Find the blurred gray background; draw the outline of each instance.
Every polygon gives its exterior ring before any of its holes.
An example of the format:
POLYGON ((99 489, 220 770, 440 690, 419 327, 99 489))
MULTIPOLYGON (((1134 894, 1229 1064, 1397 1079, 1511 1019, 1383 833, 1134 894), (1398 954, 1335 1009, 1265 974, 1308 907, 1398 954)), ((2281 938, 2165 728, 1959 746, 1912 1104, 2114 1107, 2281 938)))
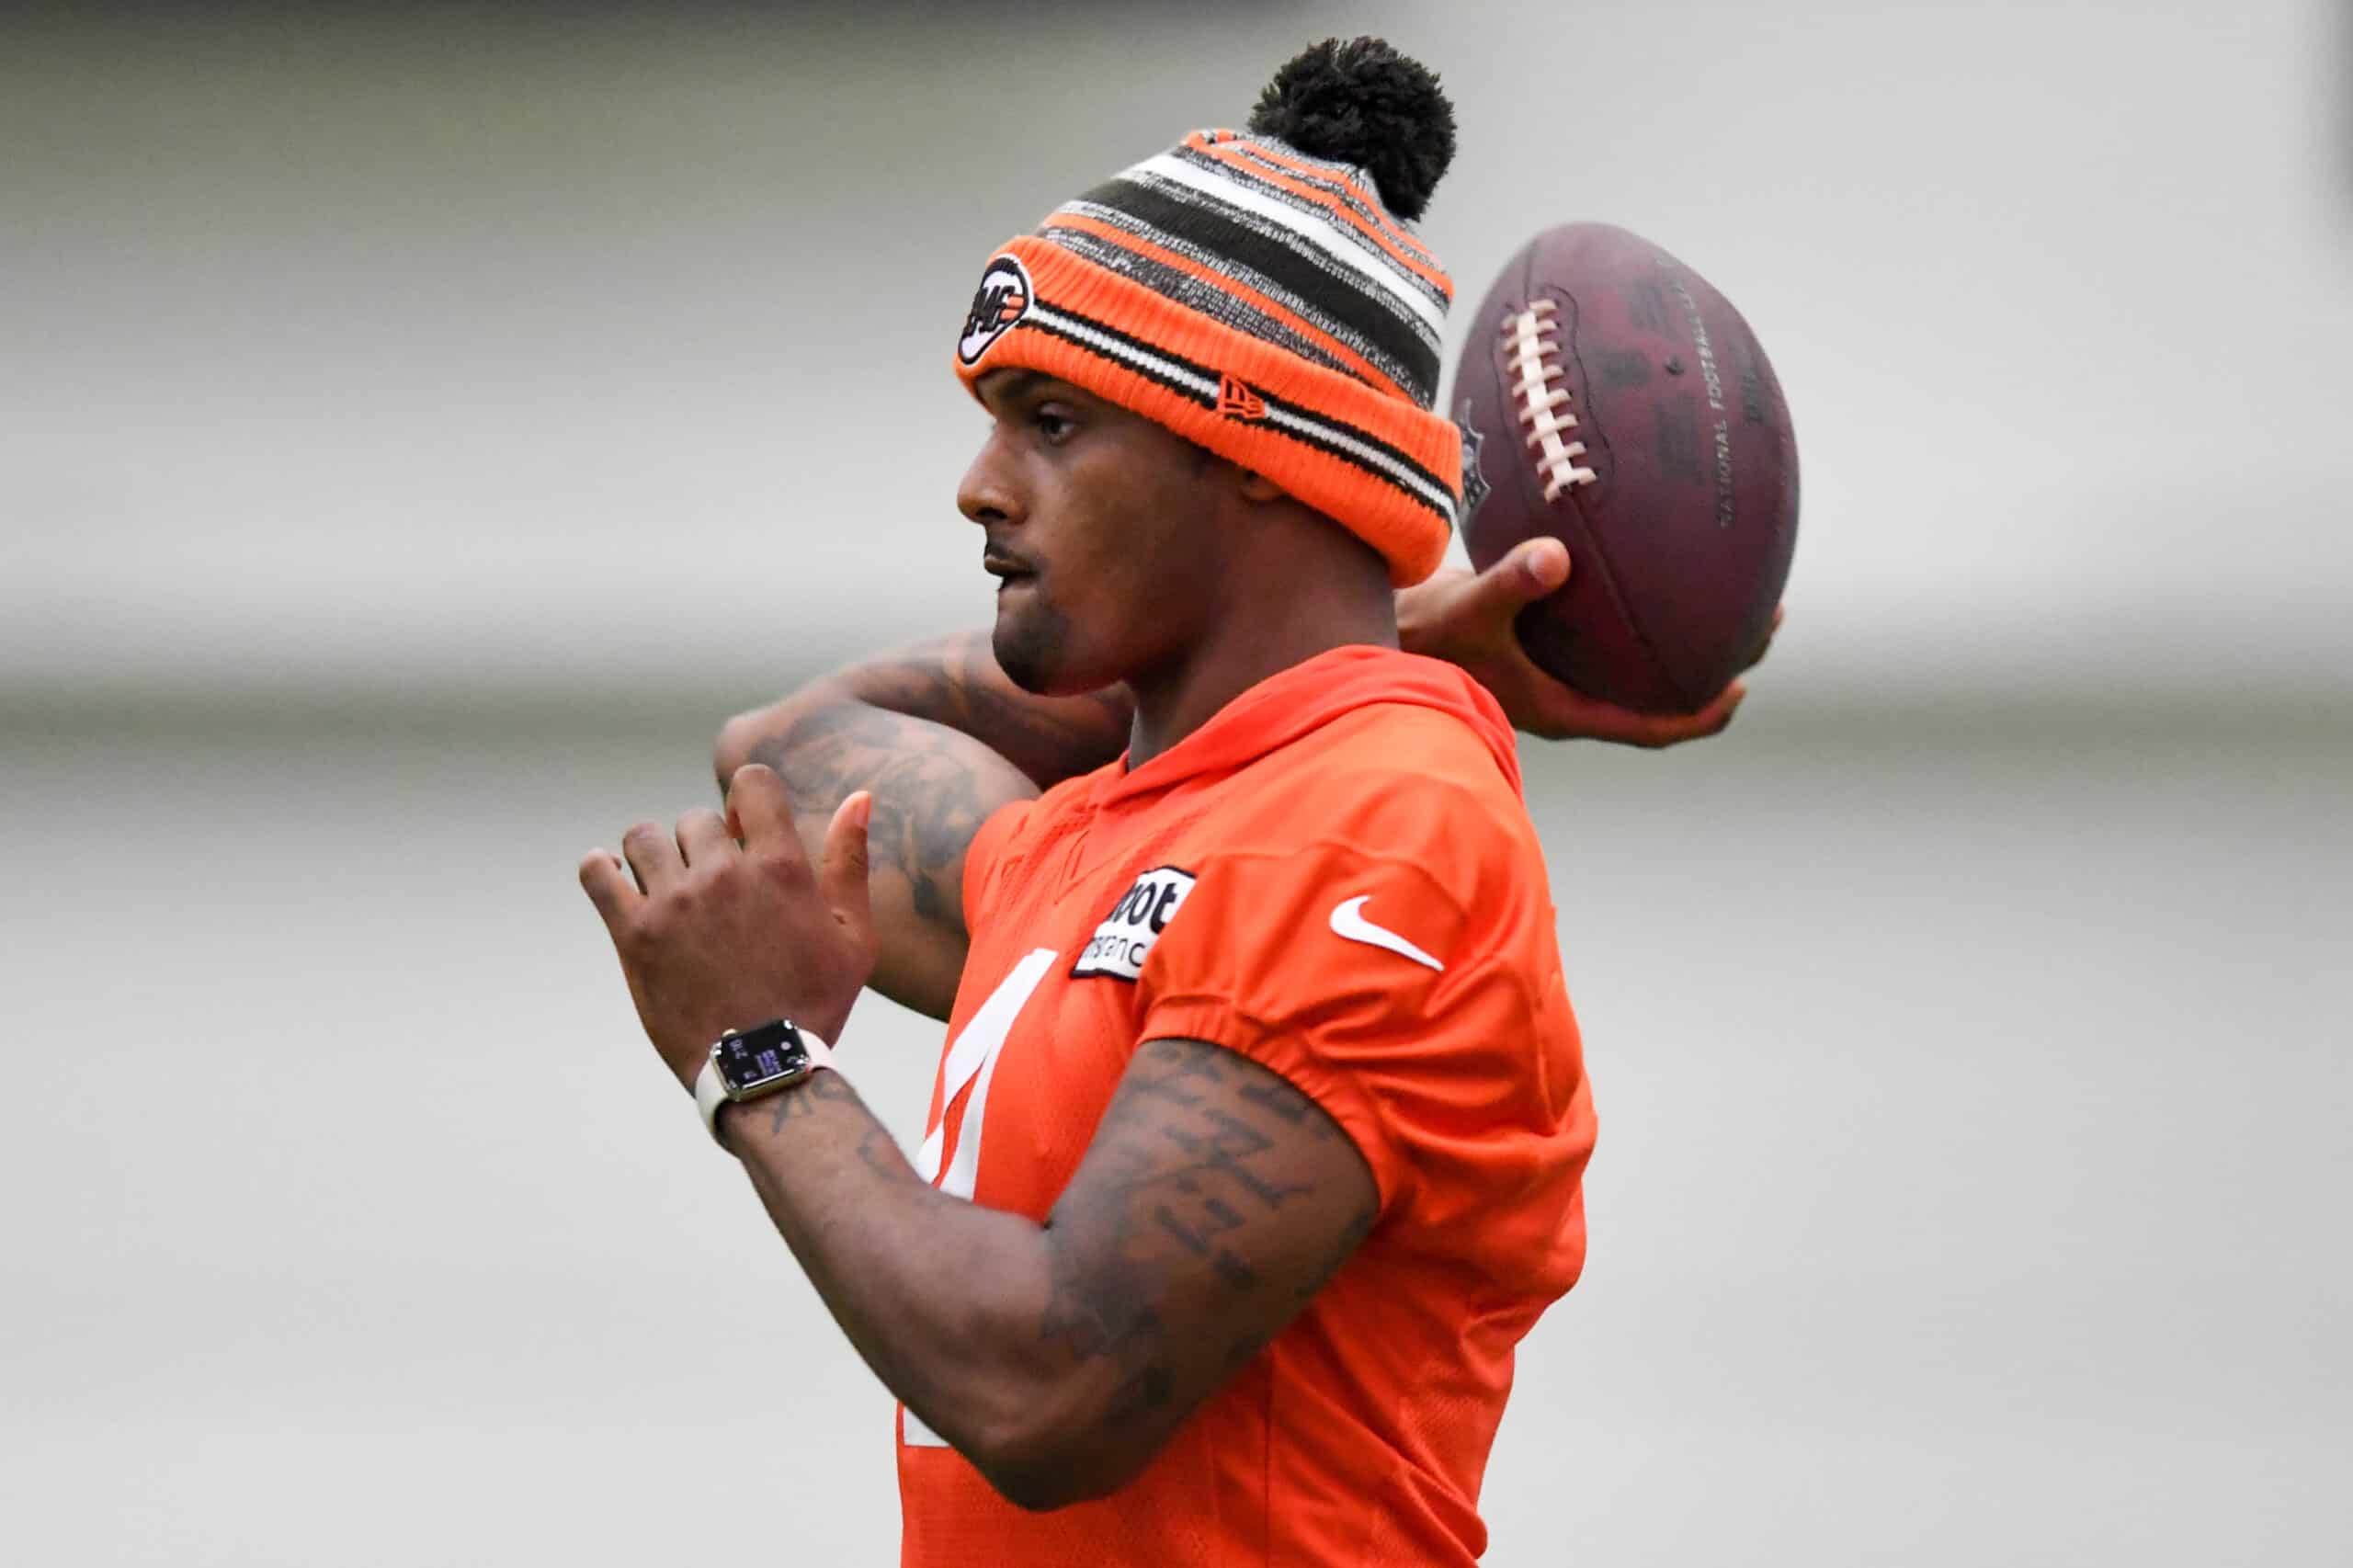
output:
MULTIPOLYGON (((631 822, 706 802, 716 724, 835 662, 988 615, 989 587, 951 494, 982 426, 947 371, 950 335, 989 248, 1084 186, 1199 125, 1235 123, 1280 59, 1327 33, 1381 31, 1444 73, 1463 146, 1425 232, 1471 299, 1528 233, 1577 216, 1643 231, 1723 287, 1770 345, 1800 425, 1807 505, 1786 631, 1728 737, 1660 756, 1530 744, 1529 774, 1602 1113, 1588 1278, 1530 1337, 1485 1493, 1494 1563, 2326 1563, 2353 1560, 2347 954, 2353 929, 2352 30, 2343 6, 1653 4, 1637 6, 1173 6, 112 10, 0 23, 0 826, 18 870, 0 915, 8 1094, 0 1108, 0 1557, 35 1563, 240 1564, 896 1561, 889 1407, 644 1048, 573 862, 631 822)), ((919 1131, 937 1031, 870 997, 848 1036, 858 1083, 904 1135, 919 1131)))

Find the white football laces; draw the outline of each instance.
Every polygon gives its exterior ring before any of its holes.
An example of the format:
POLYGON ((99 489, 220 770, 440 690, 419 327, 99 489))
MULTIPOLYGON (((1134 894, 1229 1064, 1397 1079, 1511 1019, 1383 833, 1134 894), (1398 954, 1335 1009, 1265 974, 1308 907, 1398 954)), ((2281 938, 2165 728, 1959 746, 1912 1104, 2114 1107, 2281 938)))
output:
POLYGON ((1598 478, 1594 470, 1576 461, 1587 452, 1584 441, 1563 438, 1579 426, 1578 418, 1567 409, 1572 397, 1565 384, 1553 319, 1558 311, 1554 301, 1540 298, 1520 312, 1505 317, 1501 329, 1508 352, 1506 368, 1513 379, 1512 393, 1520 424, 1529 426, 1525 440, 1545 482, 1544 498, 1549 504, 1573 485, 1590 484, 1598 478))

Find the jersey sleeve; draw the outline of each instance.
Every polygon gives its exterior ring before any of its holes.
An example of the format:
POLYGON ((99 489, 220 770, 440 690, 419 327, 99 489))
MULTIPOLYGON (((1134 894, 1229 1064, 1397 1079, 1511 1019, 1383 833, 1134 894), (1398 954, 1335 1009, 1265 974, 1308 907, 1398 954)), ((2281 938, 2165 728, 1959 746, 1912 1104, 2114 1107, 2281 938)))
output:
POLYGON ((1581 1088, 1581 1060, 1553 947, 1551 907, 1533 846, 1410 793, 1304 845, 1221 853, 1201 860, 1139 970, 1142 1040, 1180 1037, 1222 1046, 1263 1064, 1313 1098, 1355 1142, 1380 1187, 1384 1215, 1412 1200, 1427 1215, 1447 1205, 1446 1192, 1492 1194, 1513 1165, 1544 1161, 1581 1088))

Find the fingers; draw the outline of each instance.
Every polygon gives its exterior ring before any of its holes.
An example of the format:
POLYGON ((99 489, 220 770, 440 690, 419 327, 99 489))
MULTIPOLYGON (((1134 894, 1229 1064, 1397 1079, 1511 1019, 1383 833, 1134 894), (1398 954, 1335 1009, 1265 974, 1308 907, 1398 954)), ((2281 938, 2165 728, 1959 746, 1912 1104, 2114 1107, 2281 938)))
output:
POLYGON ((1547 722, 1557 723, 1564 734, 1648 749, 1660 749, 1716 734, 1726 728, 1746 695, 1746 686, 1736 680, 1699 710, 1688 715, 1649 715, 1591 699, 1555 685, 1547 722))
POLYGON ((1735 680, 1696 713, 1637 713, 1605 704, 1586 734, 1654 751, 1721 733, 1748 697, 1748 687, 1735 680))
POLYGON ((584 857, 577 870, 581 885, 609 929, 614 929, 642 895, 620 858, 600 848, 584 857))
POLYGON ((1471 588, 1481 608, 1509 614, 1558 590, 1571 576, 1571 561, 1565 547, 1557 539, 1540 537, 1524 541, 1474 579, 1471 588))
POLYGON ((1658 743, 1665 744, 1717 734, 1728 726, 1747 694, 1745 683, 1736 679, 1703 709, 1689 717, 1665 722, 1672 726, 1668 738, 1658 743))
POLYGON ((1570 578, 1573 562, 1565 546, 1558 539, 1541 537, 1525 541, 1516 548, 1504 564, 1518 572, 1524 579, 1526 597, 1532 601, 1560 589, 1570 578))
POLYGON ((746 764, 731 779, 725 817, 705 808, 688 812, 679 819, 674 835, 652 821, 636 824, 622 837, 622 851, 628 870, 635 875, 634 888, 621 873, 624 862, 601 850, 583 859, 579 870, 584 888, 607 915, 626 907, 620 896, 625 891, 631 898, 659 895, 685 883, 689 869, 714 867, 739 854, 736 837, 742 836, 745 848, 788 859, 805 871, 806 857, 794 828, 782 781, 771 768, 746 764))
POLYGON ((780 776, 765 765, 748 764, 737 769, 729 780, 726 798, 729 822, 747 849, 776 851, 788 840, 797 848, 799 841, 794 826, 789 797, 780 776))
POLYGON ((819 878, 821 892, 837 920, 863 942, 870 929, 869 832, 873 799, 869 791, 857 791, 843 801, 827 828, 819 878))
POLYGON ((1422 585, 1433 597, 1420 608, 1433 624, 1428 640, 1444 657, 1449 650, 1490 649, 1500 641, 1512 641, 1511 623, 1522 608, 1558 590, 1571 575, 1567 549, 1555 539, 1542 537, 1524 541, 1476 575, 1449 574, 1422 585))
POLYGON ((641 890, 648 895, 658 894, 684 881, 685 865, 676 838, 657 823, 641 822, 629 829, 622 838, 623 853, 641 890))
POLYGON ((1690 715, 1668 716, 1639 716, 1637 733, 1629 738, 1633 744, 1657 749, 1721 733, 1728 725, 1747 694, 1745 684, 1735 680, 1701 710, 1690 715))
POLYGON ((679 818, 676 837, 684 862, 689 868, 710 865, 739 852, 725 823, 716 812, 707 809, 697 809, 679 818))

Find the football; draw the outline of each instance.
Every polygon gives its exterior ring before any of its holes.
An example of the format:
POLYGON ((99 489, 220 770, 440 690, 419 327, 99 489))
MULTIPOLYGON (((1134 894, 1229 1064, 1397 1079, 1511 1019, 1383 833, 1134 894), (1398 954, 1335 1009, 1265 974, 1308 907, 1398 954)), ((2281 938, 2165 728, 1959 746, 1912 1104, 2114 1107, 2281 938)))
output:
POLYGON ((1604 224, 1580 222, 1540 233, 1511 258, 1472 318, 1458 363, 1454 392, 1466 437, 1466 549, 1483 571, 1528 538, 1550 534, 1566 544, 1573 573, 1562 589, 1521 612, 1517 631, 1536 664, 1580 692, 1650 714, 1695 712, 1762 652, 1790 569, 1796 536, 1800 479, 1793 432, 1780 389, 1756 335, 1722 295, 1672 255, 1635 234, 1604 224))

